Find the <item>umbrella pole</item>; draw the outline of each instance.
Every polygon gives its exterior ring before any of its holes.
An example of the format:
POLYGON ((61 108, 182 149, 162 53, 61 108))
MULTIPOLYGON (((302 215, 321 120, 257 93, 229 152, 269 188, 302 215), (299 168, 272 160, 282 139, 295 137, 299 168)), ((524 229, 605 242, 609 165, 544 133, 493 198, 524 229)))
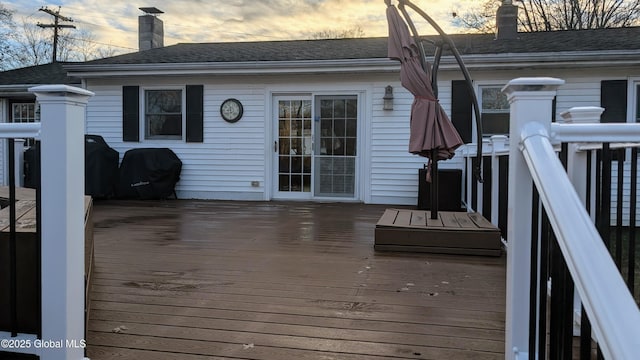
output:
POLYGON ((430 206, 431 210, 431 219, 438 219, 439 202, 438 195, 439 191, 438 189, 439 185, 438 168, 438 162, 437 158, 438 154, 438 150, 432 148, 430 161, 431 161, 430 167, 431 175, 430 198, 431 202, 430 206))
MULTIPOLYGON (((438 203, 439 199, 438 198, 438 150, 432 149, 430 153, 430 163, 429 165, 431 178, 430 195, 430 199, 431 219, 438 219, 438 212, 439 208, 438 203)), ((434 93, 437 98, 437 76, 435 72, 431 72, 426 63, 426 54, 416 28, 405 9, 404 10, 403 2, 400 2, 399 9, 403 14, 407 21, 407 23, 412 32, 419 50, 420 56, 420 62, 426 74, 432 73, 432 79, 430 79, 434 93)), ((436 54, 438 63, 440 59, 440 54, 436 54)))

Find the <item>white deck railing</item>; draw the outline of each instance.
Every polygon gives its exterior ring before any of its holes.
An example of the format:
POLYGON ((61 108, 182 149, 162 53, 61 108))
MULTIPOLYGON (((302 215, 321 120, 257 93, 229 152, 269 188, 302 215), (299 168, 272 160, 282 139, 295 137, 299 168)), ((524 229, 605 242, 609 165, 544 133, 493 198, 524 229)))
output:
POLYGON ((84 141, 86 104, 93 93, 86 90, 62 85, 47 85, 28 89, 34 93, 41 107, 41 123, 17 124, 0 124, 0 138, 38 138, 41 142, 41 227, 42 231, 41 246, 42 317, 40 338, 35 334, 19 334, 13 338, 8 332, 0 332, 2 343, 0 351, 33 354, 38 355, 43 360, 78 360, 84 358, 85 330, 84 307, 84 141))
POLYGON ((557 89, 565 81, 549 78, 521 78, 513 80, 503 89, 507 95, 511 106, 508 219, 506 340, 505 355, 507 359, 525 359, 533 349, 529 348, 529 333, 532 227, 532 185, 535 184, 565 260, 592 326, 594 335, 604 356, 608 359, 636 359, 640 353, 640 312, 585 208, 584 198, 577 193, 569 177, 560 162, 553 146, 556 141, 589 142, 637 142, 640 137, 640 124, 616 126, 600 124, 551 124, 552 101, 557 89))
MULTIPOLYGON (((494 225, 498 226, 499 208, 499 195, 500 191, 499 182, 499 162, 500 158, 509 155, 509 140, 508 136, 502 135, 496 135, 483 139, 482 152, 483 157, 490 157, 491 167, 491 180, 490 199, 484 199, 483 194, 484 186, 488 186, 488 181, 481 183, 477 182, 473 177, 473 167, 472 160, 476 158, 477 147, 473 144, 469 144, 463 148, 462 155, 465 159, 465 167, 463 173, 466 178, 466 183, 465 195, 463 201, 468 211, 482 212, 483 207, 485 200, 490 202, 491 213, 489 219, 494 225), (474 209, 473 205, 472 187, 476 186, 476 205, 474 209)), ((483 163, 480 168, 483 169, 483 163)))
MULTIPOLYGON (((483 183, 478 183, 473 177, 473 167, 472 162, 476 157, 476 144, 469 144, 463 147, 460 154, 465 159, 463 174, 466 180, 464 184, 464 194, 462 200, 467 210, 481 212, 485 202, 490 202, 491 214, 484 214, 494 225, 499 226, 499 215, 506 205, 499 202, 499 194, 506 189, 501 189, 499 181, 501 169, 499 165, 500 158, 509 156, 509 137, 504 135, 496 135, 483 139, 482 154, 483 158, 489 158, 491 171, 489 177, 485 177, 483 183), (490 197, 485 199, 483 195, 486 186, 490 186, 489 193, 490 197), (474 189, 476 193, 475 199, 473 195, 474 189), (475 202, 477 206, 471 206, 475 202)), ((554 140, 554 149, 560 152, 559 142, 572 142, 569 157, 575 157, 586 160, 587 153, 602 149, 602 143, 610 143, 610 150, 640 147, 640 143, 637 138, 633 140, 638 125, 617 123, 599 124, 588 127, 575 126, 582 121, 567 125, 558 119, 559 123, 552 123, 550 130, 554 140), (600 139, 599 143, 593 140, 600 139), (584 140, 591 139, 589 143, 584 140)), ((617 202, 616 193, 612 191, 610 222, 614 226, 618 216, 622 216, 622 221, 625 226, 629 225, 630 217, 628 212, 617 214, 616 206, 617 202)), ((587 113, 593 113, 594 108, 588 107, 572 108, 563 114, 576 117, 576 112, 587 113)), ((585 180, 583 176, 587 171, 586 167, 579 170, 575 169, 571 170, 583 178, 571 178, 576 187, 576 181, 581 182, 585 180)), ((595 218, 595 186, 588 190, 591 192, 591 200, 592 218, 595 218)), ((594 155, 592 159, 591 175, 593 179, 592 184, 595 183, 596 168, 594 155)), ((640 208, 636 209, 636 226, 640 225, 640 208)), ((613 174, 617 179, 618 173, 614 165, 613 174)), ((626 179, 623 185, 625 189, 630 186, 626 179)), ((586 115, 582 114, 577 116, 582 117, 586 115)), ((482 169, 486 163, 481 164, 482 169)), ((584 186, 586 195, 586 182, 584 186)), ((583 192, 577 192, 582 196, 583 192)))

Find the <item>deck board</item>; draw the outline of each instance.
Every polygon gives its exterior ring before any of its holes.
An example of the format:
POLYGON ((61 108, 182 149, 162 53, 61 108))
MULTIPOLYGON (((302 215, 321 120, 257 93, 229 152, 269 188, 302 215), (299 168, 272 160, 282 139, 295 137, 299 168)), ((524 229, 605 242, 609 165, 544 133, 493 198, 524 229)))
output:
POLYGON ((455 213, 447 212, 440 212, 439 215, 442 219, 443 225, 446 228, 452 228, 457 229, 461 227, 457 217, 456 218, 455 213))
POLYGON ((407 359, 499 359, 504 357, 504 259, 425 254, 379 253, 373 250, 375 224, 394 222, 399 217, 409 225, 425 224, 428 213, 386 213, 384 207, 374 205, 182 201, 101 201, 94 205, 95 270, 91 293, 92 307, 88 336, 88 356, 93 360, 118 358, 153 359, 407 359))
POLYGON ((437 217, 435 219, 431 218, 431 216, 430 214, 427 218, 427 227, 434 228, 444 228, 445 226, 441 215, 437 213, 437 217))
POLYGON ((397 215, 396 220, 394 224, 398 224, 400 226, 411 226, 411 222, 412 212, 408 211, 399 211, 397 215))
POLYGON ((426 213, 423 211, 416 211, 412 213, 411 221, 410 225, 413 226, 423 226, 427 223, 426 218, 426 213))

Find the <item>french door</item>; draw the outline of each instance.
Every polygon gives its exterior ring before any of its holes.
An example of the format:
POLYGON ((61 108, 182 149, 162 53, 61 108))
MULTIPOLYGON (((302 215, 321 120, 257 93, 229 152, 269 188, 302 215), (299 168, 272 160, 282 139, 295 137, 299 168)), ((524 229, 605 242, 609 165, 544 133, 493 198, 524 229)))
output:
POLYGON ((356 195, 358 132, 358 103, 357 96, 344 96, 307 96, 303 97, 279 96, 274 98, 274 118, 276 131, 274 145, 275 162, 274 171, 274 198, 289 199, 325 199, 329 198, 346 199, 354 199, 356 195))

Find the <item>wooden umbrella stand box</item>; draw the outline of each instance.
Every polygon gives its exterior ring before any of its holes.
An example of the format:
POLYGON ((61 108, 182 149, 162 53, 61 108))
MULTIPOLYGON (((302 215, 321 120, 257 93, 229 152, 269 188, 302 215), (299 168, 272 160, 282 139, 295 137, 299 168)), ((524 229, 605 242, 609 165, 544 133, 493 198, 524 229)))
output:
POLYGON ((426 252, 433 253, 474 255, 497 256, 502 255, 502 246, 500 230, 478 213, 440 211, 437 219, 431 219, 429 211, 420 210, 386 209, 383 215, 376 224, 374 249, 380 251, 426 252))

